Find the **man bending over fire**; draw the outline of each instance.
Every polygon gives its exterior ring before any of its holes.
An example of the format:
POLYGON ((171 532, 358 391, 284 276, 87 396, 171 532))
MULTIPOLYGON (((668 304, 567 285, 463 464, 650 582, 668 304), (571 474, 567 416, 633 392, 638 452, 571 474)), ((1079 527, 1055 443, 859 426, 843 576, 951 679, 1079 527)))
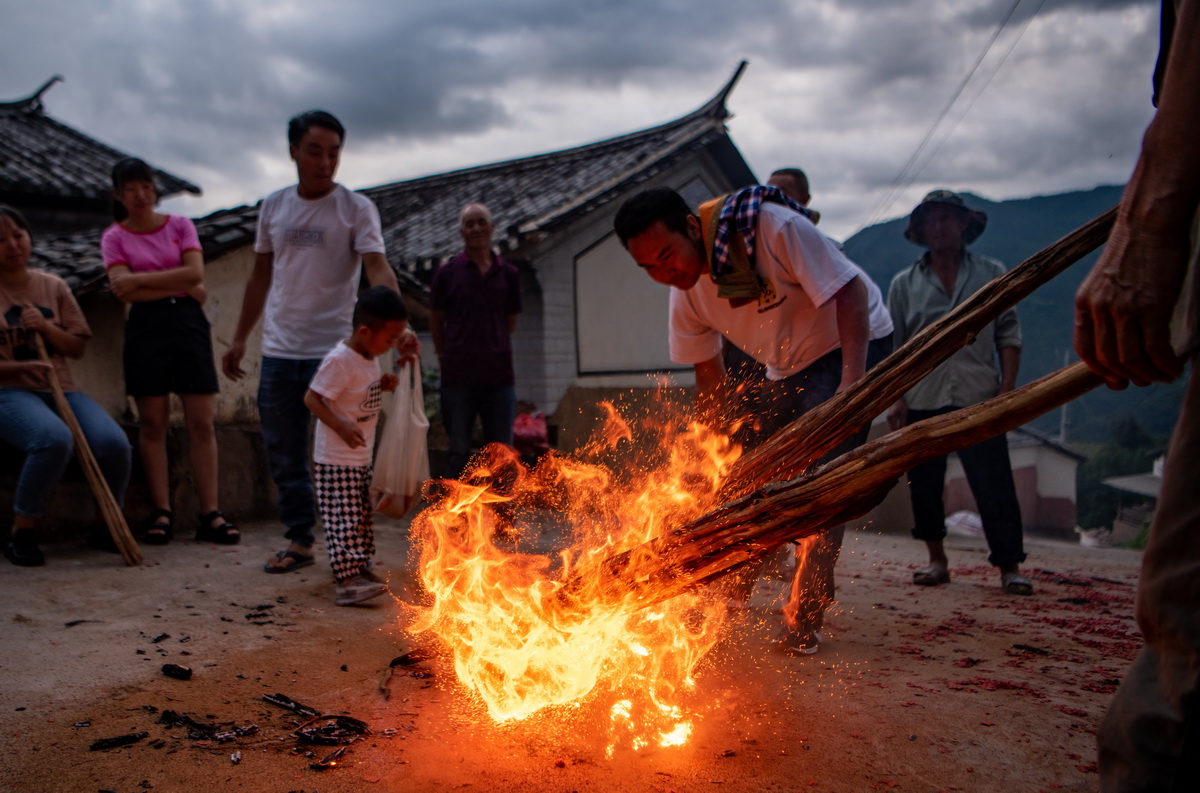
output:
MULTIPOLYGON (((698 410, 709 423, 734 427, 740 419, 748 419, 739 438, 751 447, 850 385, 890 352, 892 325, 877 285, 814 226, 806 209, 772 186, 757 186, 709 201, 695 214, 676 191, 663 187, 646 190, 624 202, 613 221, 616 233, 635 261, 653 280, 669 286, 669 348, 672 361, 694 365, 698 410), (765 366, 766 377, 747 386, 747 393, 732 395, 722 359, 723 338, 765 366)), ((817 652, 824 612, 834 597, 833 568, 841 548, 844 526, 837 526, 801 541, 780 643, 785 652, 807 655, 817 652)), ((865 427, 828 456, 834 457, 864 442, 869 428, 865 427)))

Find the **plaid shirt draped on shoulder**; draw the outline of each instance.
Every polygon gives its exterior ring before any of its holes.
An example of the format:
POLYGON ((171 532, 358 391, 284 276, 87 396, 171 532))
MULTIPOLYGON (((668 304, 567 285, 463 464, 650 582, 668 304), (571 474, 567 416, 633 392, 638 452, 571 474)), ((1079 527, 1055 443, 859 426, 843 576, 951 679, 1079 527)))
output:
POLYGON ((812 220, 812 212, 786 195, 776 186, 758 185, 741 189, 727 198, 718 216, 711 258, 712 277, 717 280, 733 271, 730 248, 736 232, 741 234, 751 266, 755 263, 756 233, 758 214, 763 203, 779 203, 812 220))

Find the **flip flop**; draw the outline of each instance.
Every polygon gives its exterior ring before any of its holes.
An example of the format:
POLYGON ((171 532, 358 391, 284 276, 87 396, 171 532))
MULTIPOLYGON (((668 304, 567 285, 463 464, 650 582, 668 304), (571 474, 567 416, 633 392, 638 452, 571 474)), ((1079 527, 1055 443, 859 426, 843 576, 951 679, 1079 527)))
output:
POLYGON ((935 586, 950 583, 950 576, 947 568, 937 564, 932 564, 913 573, 913 583, 920 586, 935 586))
POLYGON ((1002 576, 1002 587, 1006 593, 1014 595, 1023 595, 1027 596, 1033 594, 1033 586, 1031 581, 1026 577, 1018 573, 1004 573, 1002 576))
POLYGON ((269 562, 264 565, 264 572, 272 574, 281 574, 314 564, 315 561, 314 556, 301 554, 294 551, 279 551, 274 555, 274 559, 280 562, 290 559, 290 563, 283 566, 274 566, 269 562))

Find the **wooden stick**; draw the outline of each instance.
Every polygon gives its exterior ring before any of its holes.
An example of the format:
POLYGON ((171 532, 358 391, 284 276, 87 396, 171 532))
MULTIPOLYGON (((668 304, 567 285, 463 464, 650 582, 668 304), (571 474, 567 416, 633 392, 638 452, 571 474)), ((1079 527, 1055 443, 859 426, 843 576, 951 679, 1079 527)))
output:
POLYGON ((76 454, 91 489, 97 501, 110 534, 127 565, 138 565, 143 559, 140 550, 128 527, 121 509, 117 503, 89 446, 85 436, 65 396, 52 361, 47 351, 41 334, 33 333, 33 339, 41 360, 49 364, 48 378, 60 416, 70 429, 74 442, 76 454))
POLYGON ((589 588, 598 585, 603 598, 618 602, 632 595, 640 607, 673 597, 690 587, 713 580, 769 554, 785 542, 807 536, 863 515, 883 500, 899 477, 916 465, 1014 429, 1100 385, 1104 381, 1081 362, 1044 377, 1024 387, 979 404, 902 428, 845 454, 792 481, 765 485, 633 550, 611 557, 597 568, 579 572, 567 581, 559 601, 570 608, 571 593, 586 582, 589 588))

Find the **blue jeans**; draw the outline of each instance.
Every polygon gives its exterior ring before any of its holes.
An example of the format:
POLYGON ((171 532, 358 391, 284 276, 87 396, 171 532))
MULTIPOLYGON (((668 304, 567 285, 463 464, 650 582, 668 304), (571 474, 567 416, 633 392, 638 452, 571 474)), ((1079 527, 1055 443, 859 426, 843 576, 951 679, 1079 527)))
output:
POLYGON ((484 443, 502 443, 512 447, 515 415, 515 386, 483 387, 449 386, 442 384, 440 400, 443 423, 448 436, 447 477, 456 478, 461 474, 470 457, 472 446, 472 432, 477 415, 481 419, 484 443))
MULTIPOLYGON (((21 517, 41 519, 52 491, 61 478, 74 452, 74 441, 70 430, 54 409, 53 395, 48 392, 6 388, 0 390, 0 438, 25 453, 14 496, 14 512, 21 517)), ((124 431, 104 409, 82 392, 67 392, 66 398, 108 485, 119 505, 123 503, 131 471, 131 447, 124 431)))
POLYGON ((309 463, 309 452, 311 415, 304 403, 304 397, 320 364, 320 359, 291 360, 263 356, 257 401, 269 471, 277 490, 277 503, 280 520, 287 527, 286 538, 299 545, 310 547, 314 544, 313 528, 316 521, 314 490, 309 463))

